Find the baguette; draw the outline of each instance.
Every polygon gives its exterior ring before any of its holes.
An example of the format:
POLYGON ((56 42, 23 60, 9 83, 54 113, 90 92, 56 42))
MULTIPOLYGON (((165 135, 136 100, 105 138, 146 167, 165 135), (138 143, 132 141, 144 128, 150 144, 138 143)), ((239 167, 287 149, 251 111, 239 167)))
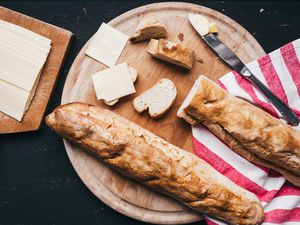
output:
POLYGON ((225 91, 216 84, 203 76, 200 76, 194 87, 182 105, 178 116, 185 118, 189 123, 190 119, 186 116, 192 117, 202 123, 218 137, 226 143, 236 152, 248 160, 275 170, 281 173, 289 181, 298 186, 300 185, 300 132, 294 129, 288 125, 273 117, 261 109, 250 103, 233 96, 225 91))
POLYGON ((194 210, 219 218, 231 224, 246 225, 251 225, 260 224, 263 219, 263 212, 261 204, 255 195, 240 187, 214 169, 204 161, 196 156, 168 143, 150 132, 127 120, 105 109, 81 103, 72 103, 57 107, 46 119, 46 124, 52 129, 63 137, 82 147, 112 168, 118 171, 124 175, 134 179, 155 190, 168 195, 178 200, 194 210))

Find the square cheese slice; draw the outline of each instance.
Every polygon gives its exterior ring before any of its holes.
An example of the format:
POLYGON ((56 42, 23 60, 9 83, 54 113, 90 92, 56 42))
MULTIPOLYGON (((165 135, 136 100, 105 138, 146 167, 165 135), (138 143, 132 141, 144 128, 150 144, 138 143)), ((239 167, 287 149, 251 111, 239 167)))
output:
POLYGON ((42 56, 47 56, 50 50, 51 45, 49 44, 42 44, 42 45, 38 42, 31 39, 29 39, 24 36, 20 34, 17 34, 8 30, 4 29, 0 27, 0 31, 1 35, 0 34, 0 39, 2 43, 9 43, 9 45, 17 45, 19 49, 20 48, 24 49, 24 51, 28 51, 32 53, 30 54, 36 54, 42 56))
POLYGON ((25 111, 27 107, 27 102, 30 97, 30 93, 26 91, 8 83, 4 81, 0 80, 0 111, 10 116, 19 121, 21 121, 22 118, 25 111))
POLYGON ((5 51, 9 51, 9 52, 17 57, 21 57, 22 58, 30 63, 31 63, 38 67, 42 66, 45 62, 46 61, 46 57, 36 56, 33 54, 31 54, 27 51, 25 51, 22 49, 13 45, 13 43, 12 43, 8 45, 7 43, 3 42, 2 43, 0 39, 0 51, 4 50, 5 51))
POLYGON ((51 40, 45 37, 27 29, 22 27, 8 22, 0 19, 0 28, 11 32, 16 34, 17 35, 21 35, 24 39, 28 39, 41 45, 42 46, 47 46, 51 44, 51 40))
POLYGON ((96 33, 93 37, 91 42, 88 47, 85 53, 92 58, 104 64, 109 67, 115 66, 116 63, 120 55, 128 40, 128 36, 108 25, 104 23, 102 23, 102 24, 96 33))
POLYGON ((39 74, 41 70, 43 65, 37 66, 21 57, 14 54, 9 51, 2 49, 1 48, 0 55, 0 79, 4 81, 12 84, 27 91, 31 92, 32 89, 39 74))
POLYGON ((132 80, 128 67, 127 63, 124 63, 117 65, 114 67, 101 71, 93 75, 92 76, 93 83, 96 94, 98 100, 101 99, 108 101, 112 101, 113 100, 130 94, 135 93, 135 88, 133 84, 132 80))

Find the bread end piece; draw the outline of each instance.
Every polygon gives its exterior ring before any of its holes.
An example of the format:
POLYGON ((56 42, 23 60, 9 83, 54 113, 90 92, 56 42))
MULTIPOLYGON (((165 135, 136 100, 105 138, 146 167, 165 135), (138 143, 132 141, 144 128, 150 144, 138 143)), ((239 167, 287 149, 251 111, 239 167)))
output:
POLYGON ((195 58, 195 53, 193 50, 186 47, 180 44, 175 43, 168 41, 164 39, 154 40, 156 39, 151 39, 148 45, 147 52, 152 56, 161 60, 180 66, 189 70, 192 68, 195 58))
POLYGON ((136 33, 131 37, 128 39, 133 43, 134 43, 151 39, 152 38, 166 38, 167 36, 167 30, 165 26, 161 23, 158 21, 151 21, 136 31, 136 33))

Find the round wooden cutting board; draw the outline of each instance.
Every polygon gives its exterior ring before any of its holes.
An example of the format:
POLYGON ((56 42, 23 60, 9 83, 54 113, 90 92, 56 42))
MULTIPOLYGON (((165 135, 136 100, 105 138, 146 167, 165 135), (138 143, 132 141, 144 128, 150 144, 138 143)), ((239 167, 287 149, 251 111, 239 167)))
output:
MULTIPOLYGON (((192 139, 190 126, 182 120, 176 117, 176 112, 199 74, 204 74, 214 81, 230 70, 201 39, 189 23, 187 16, 187 12, 199 12, 208 18, 210 22, 216 22, 219 29, 219 38, 227 44, 246 63, 251 61, 265 54, 263 49, 253 37, 246 30, 233 20, 218 12, 208 8, 192 4, 172 2, 147 5, 132 10, 121 15, 109 22, 110 25, 128 35, 132 35, 138 24, 149 15, 154 16, 166 25, 169 33, 168 40, 179 43, 178 34, 182 33, 184 37, 182 44, 195 50, 197 59, 191 71, 187 71, 167 63, 152 58, 146 51, 148 42, 133 44, 128 42, 117 63, 127 62, 139 71, 138 81, 135 85, 137 93, 123 98, 114 107, 109 107, 96 99, 92 83, 91 75, 107 67, 88 57, 84 53, 90 41, 85 44, 75 60, 69 72, 63 91, 62 104, 77 101, 85 102, 107 108, 147 129, 171 143, 184 149, 192 152, 192 139), (132 102, 135 97, 158 82, 163 77, 171 79, 177 87, 178 93, 176 100, 170 111, 162 118, 158 120, 152 120, 147 113, 139 114, 135 112, 132 106, 132 102)), ((93 157, 66 141, 65 142, 66 151, 77 173, 85 184, 100 200, 121 213, 133 218, 143 221, 162 224, 179 224, 193 222, 200 220, 201 216, 172 199, 151 191, 143 186, 114 172, 93 157)))

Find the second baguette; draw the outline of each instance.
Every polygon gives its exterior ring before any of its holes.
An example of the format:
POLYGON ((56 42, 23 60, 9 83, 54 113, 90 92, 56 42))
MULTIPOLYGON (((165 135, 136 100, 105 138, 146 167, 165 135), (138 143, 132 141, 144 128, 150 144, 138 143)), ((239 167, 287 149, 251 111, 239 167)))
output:
POLYGON ((187 121, 192 124, 197 122, 201 122, 218 137, 230 146, 229 147, 248 160, 278 171, 284 175, 287 180, 298 186, 300 185, 299 168, 300 170, 300 132, 283 123, 257 107, 226 92, 216 84, 203 76, 200 76, 178 112, 178 116, 183 118, 187 121), (193 121, 189 118, 193 118, 193 121))

